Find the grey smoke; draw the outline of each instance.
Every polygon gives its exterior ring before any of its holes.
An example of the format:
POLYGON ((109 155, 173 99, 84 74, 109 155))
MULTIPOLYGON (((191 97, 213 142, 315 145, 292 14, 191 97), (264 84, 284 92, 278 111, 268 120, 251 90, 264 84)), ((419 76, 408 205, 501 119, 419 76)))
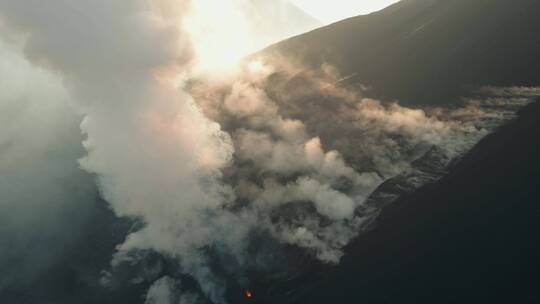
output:
MULTIPOLYGON (((228 189, 217 181, 220 174, 218 168, 226 164, 232 151, 227 142, 227 136, 219 131, 219 127, 203 117, 186 94, 177 89, 166 79, 171 71, 182 68, 192 57, 190 44, 177 27, 186 3, 175 3, 177 15, 162 14, 165 2, 129 1, 81 1, 71 2, 57 1, 45 3, 40 1, 1 1, 0 5, 1 17, 7 29, 17 32, 25 37, 24 45, 26 57, 34 63, 59 73, 84 118, 82 127, 86 137, 84 145, 89 154, 81 160, 81 165, 88 171, 95 174, 103 197, 110 202, 117 215, 144 219, 146 225, 143 229, 133 233, 119 249, 118 257, 129 250, 151 248, 159 252, 186 257, 182 260, 187 272, 192 274, 204 284, 212 277, 199 267, 198 251, 212 240, 213 233, 221 229, 209 227, 201 215, 205 210, 218 208, 227 201, 228 189), (62 20, 62 26, 58 26, 58 20, 62 20)), ((210 292, 210 286, 204 290, 218 302, 222 301, 210 292)), ((225 214, 218 220, 227 221, 225 214)))
POLYGON ((34 67, 20 55, 20 50, 15 46, 0 40, 0 120, 2 124, 0 131, 0 223, 0 268, 2 272, 0 279, 0 295, 6 290, 31 286, 39 276, 50 271, 61 261, 66 251, 78 244, 90 227, 94 228, 92 220, 99 211, 95 204, 97 193, 91 176, 79 169, 77 159, 85 155, 81 143, 82 137, 79 129, 80 117, 70 105, 68 96, 63 87, 60 79, 54 74, 42 69, 34 67))
MULTIPOLYGON (((277 239, 284 243, 301 247, 311 252, 323 262, 338 263, 342 255, 342 248, 356 236, 378 211, 366 204, 371 194, 384 182, 401 175, 410 175, 417 171, 413 164, 428 155, 437 159, 439 169, 443 170, 463 154, 497 125, 510 118, 503 115, 501 109, 487 107, 488 100, 477 102, 467 102, 465 106, 455 109, 431 108, 413 109, 400 106, 396 103, 386 103, 362 97, 361 90, 342 87, 339 81, 342 77, 331 67, 322 67, 322 73, 307 72, 288 63, 277 63, 277 68, 256 61, 246 63, 238 77, 227 80, 197 80, 193 84, 190 90, 207 115, 219 123, 231 135, 235 148, 234 165, 226 171, 238 198, 251 202, 248 208, 260 221, 259 226, 265 227, 277 239), (284 210, 293 205, 298 206, 292 218, 284 210), (313 210, 303 208, 305 202, 312 202, 313 210)), ((422 178, 415 177, 416 187, 422 184, 422 178)))

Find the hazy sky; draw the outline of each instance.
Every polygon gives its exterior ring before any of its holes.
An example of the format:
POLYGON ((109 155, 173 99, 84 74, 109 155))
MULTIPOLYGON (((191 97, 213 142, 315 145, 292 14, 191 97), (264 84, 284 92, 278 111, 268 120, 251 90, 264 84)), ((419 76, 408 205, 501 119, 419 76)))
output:
POLYGON ((327 23, 333 22, 353 16, 369 13, 383 8, 398 1, 399 0, 290 0, 304 10, 321 21, 327 23))

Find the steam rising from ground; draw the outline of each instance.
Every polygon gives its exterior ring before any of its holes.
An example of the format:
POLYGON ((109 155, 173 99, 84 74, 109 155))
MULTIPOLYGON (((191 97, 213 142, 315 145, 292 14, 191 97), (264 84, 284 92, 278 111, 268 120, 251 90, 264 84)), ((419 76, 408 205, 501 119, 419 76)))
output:
MULTIPOLYGON (((226 303, 225 294, 231 279, 240 285, 248 283, 248 272, 268 270, 276 260, 265 260, 270 250, 254 240, 262 240, 274 249, 286 251, 287 245, 304 249, 322 262, 338 263, 343 249, 378 212, 367 200, 381 184, 395 177, 417 171, 415 162, 427 158, 435 160, 437 168, 443 169, 470 148, 494 126, 508 118, 496 108, 485 108, 480 102, 457 109, 411 109, 364 98, 356 91, 340 87, 338 74, 327 66, 318 74, 291 67, 274 67, 257 60, 240 65, 225 79, 209 69, 214 63, 205 66, 202 44, 192 28, 183 29, 191 3, 187 1, 53 1, 0 1, 0 18, 7 31, 25 36, 25 54, 28 59, 59 74, 84 118, 81 127, 86 137, 84 144, 87 154, 80 160, 81 168, 96 175, 101 194, 118 216, 137 219, 141 224, 119 247, 112 263, 112 272, 104 275, 103 285, 110 286, 115 270, 125 263, 135 263, 148 252, 159 253, 178 264, 177 271, 158 280, 142 278, 153 284, 147 292, 146 303, 192 303, 206 299, 216 303, 226 303), (195 289, 184 283, 186 276, 197 282, 195 289), (56 22, 60 16, 65 23, 61 26, 56 22)), ((224 49, 225 57, 218 57, 217 61, 232 59, 224 49)))
MULTIPOLYGON (((370 196, 382 183, 399 176, 419 173, 415 163, 428 158, 433 170, 443 171, 491 130, 502 122, 511 118, 514 110, 504 111, 509 105, 523 106, 527 99, 496 104, 495 99, 466 102, 464 106, 456 109, 411 109, 362 97, 360 89, 352 90, 339 85, 340 76, 330 67, 324 67, 320 73, 308 72, 282 64, 278 71, 258 61, 247 62, 241 73, 230 81, 203 81, 193 84, 191 91, 207 115, 219 123, 232 137, 235 149, 233 165, 226 169, 226 181, 232 185, 242 208, 249 211, 270 234, 281 242, 307 249, 323 262, 338 263, 342 255, 342 248, 352 240, 377 213, 377 209, 367 203, 370 196)), ((431 178, 416 176, 415 187, 441 177, 435 173, 431 178)))

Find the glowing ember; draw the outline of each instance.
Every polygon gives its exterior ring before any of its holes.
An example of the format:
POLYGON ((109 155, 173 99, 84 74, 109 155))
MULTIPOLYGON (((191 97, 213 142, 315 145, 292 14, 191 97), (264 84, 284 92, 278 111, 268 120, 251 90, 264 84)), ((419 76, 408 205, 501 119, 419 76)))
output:
POLYGON ((245 290, 244 292, 244 296, 248 299, 254 298, 253 297, 253 293, 249 290, 245 290))

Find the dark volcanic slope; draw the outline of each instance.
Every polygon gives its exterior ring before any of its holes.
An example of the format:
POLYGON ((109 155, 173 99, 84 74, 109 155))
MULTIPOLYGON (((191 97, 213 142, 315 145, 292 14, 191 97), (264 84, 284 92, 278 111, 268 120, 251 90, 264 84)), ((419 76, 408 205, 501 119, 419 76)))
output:
MULTIPOLYGON (((362 236, 348 247, 348 253, 340 266, 325 270, 315 283, 293 297, 267 302, 274 303, 431 303, 540 303, 537 285, 540 274, 540 101, 521 110, 519 119, 486 138, 443 179, 401 199, 384 210, 374 230, 362 236)), ((407 103, 440 104, 467 95, 468 90, 483 86, 540 85, 540 20, 537 15, 540 10, 540 0, 405 0, 376 14, 353 18, 286 41, 267 49, 265 53, 295 59, 314 68, 325 62, 336 65, 345 76, 355 75, 350 81, 371 86, 373 95, 385 99, 398 99, 407 103)))
POLYGON ((540 273, 540 170, 540 122, 540 103, 536 102, 523 109, 518 120, 484 139, 451 174, 439 182, 426 187, 414 194, 399 200, 384 211, 375 230, 363 236, 350 246, 344 262, 294 303, 442 303, 540 303, 537 284, 540 273))
POLYGON ((467 89, 486 84, 500 86, 540 84, 540 35, 539 0, 405 0, 382 11, 368 15, 352 18, 285 41, 266 50, 266 54, 283 55, 317 68, 323 62, 335 64, 345 76, 356 75, 350 80, 373 87, 373 96, 386 99, 396 99, 406 102, 436 103, 462 96, 467 89))

